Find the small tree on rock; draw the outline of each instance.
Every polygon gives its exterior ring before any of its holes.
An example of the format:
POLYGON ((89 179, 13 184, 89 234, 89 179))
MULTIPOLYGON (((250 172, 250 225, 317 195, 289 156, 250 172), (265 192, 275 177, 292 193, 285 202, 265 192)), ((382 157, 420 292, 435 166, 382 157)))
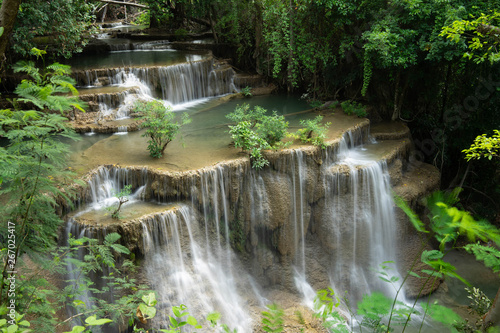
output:
POLYGON ((120 211, 123 204, 129 201, 129 196, 131 192, 132 185, 126 185, 121 191, 116 194, 115 193, 115 197, 118 199, 118 206, 113 212, 111 215, 113 219, 120 219, 120 211))
POLYGON ((159 101, 141 101, 136 102, 134 111, 142 114, 143 121, 142 126, 147 131, 141 136, 145 136, 149 137, 148 144, 148 149, 152 157, 158 158, 162 157, 167 146, 176 136, 183 125, 192 122, 187 113, 184 113, 180 122, 174 121, 175 117, 175 113, 169 108, 159 101))

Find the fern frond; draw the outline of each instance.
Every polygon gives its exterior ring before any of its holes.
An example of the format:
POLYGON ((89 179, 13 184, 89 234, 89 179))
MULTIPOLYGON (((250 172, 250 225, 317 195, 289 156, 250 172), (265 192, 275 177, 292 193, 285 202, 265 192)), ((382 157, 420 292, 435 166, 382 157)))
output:
POLYGON ((110 233, 105 236, 105 245, 110 245, 117 242, 121 237, 120 234, 116 233, 110 233))
POLYGON ((482 245, 478 244, 468 244, 463 248, 468 252, 474 254, 477 261, 483 261, 486 267, 490 268, 496 273, 500 272, 500 252, 497 248, 482 245))
POLYGON ((42 80, 42 77, 41 77, 39 68, 36 67, 33 61, 29 61, 24 60, 17 62, 13 67, 15 73, 22 72, 24 72, 31 76, 36 82, 40 84, 42 80))
POLYGON ((59 77, 52 77, 50 81, 59 88, 58 92, 71 92, 73 96, 78 96, 79 94, 78 90, 74 87, 74 80, 68 80, 67 77, 63 77, 57 76, 59 77))
POLYGON ((428 233, 429 231, 426 230, 424 224, 417 215, 400 196, 394 194, 394 200, 397 206, 404 211, 404 212, 408 217, 417 231, 422 232, 428 233))
POLYGON ((56 62, 46 67, 49 70, 53 71, 53 74, 56 75, 60 76, 65 75, 70 75, 71 73, 71 66, 58 63, 59 62, 56 62))

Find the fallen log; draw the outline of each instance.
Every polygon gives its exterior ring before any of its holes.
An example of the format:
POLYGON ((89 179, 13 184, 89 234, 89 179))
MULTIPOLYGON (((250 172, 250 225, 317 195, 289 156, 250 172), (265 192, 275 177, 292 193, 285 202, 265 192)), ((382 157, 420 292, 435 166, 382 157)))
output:
POLYGON ((117 4, 119 5, 132 6, 142 8, 148 8, 149 10, 149 6, 141 4, 125 2, 124 1, 106 0, 97 0, 97 1, 105 3, 117 4))

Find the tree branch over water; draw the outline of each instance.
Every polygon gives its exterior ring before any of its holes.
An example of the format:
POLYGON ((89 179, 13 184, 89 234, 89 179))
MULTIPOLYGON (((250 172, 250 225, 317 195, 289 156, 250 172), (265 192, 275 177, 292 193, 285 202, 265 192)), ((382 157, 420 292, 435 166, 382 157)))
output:
POLYGON ((105 3, 117 4, 122 5, 138 7, 143 8, 149 8, 149 6, 135 3, 131 3, 122 1, 106 0, 97 0, 97 1, 105 3))

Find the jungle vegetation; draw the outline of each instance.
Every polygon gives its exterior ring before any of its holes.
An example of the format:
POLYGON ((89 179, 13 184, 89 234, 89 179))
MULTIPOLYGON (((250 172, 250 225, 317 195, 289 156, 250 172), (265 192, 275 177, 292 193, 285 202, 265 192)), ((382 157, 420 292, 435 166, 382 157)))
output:
MULTIPOLYGON (((54 133, 72 138, 75 134, 64 125, 63 117, 69 106, 84 107, 77 100, 61 101, 57 92, 71 93, 72 82, 67 76, 67 68, 55 63, 40 75, 34 63, 13 64, 27 57, 34 46, 47 51, 46 59, 54 61, 83 51, 96 29, 96 23, 110 15, 117 19, 131 19, 138 23, 147 23, 154 32, 186 35, 192 32, 208 31, 216 44, 229 51, 236 67, 261 74, 274 83, 283 91, 302 96, 311 102, 333 100, 367 105, 368 116, 374 121, 403 121, 410 127, 416 148, 415 158, 434 164, 442 171, 442 190, 462 187, 455 204, 478 218, 485 218, 499 226, 500 181, 498 151, 498 131, 500 123, 500 12, 497 0, 372 0, 136 0, 125 6, 94 0, 22 0, 0 0, 0 74, 1 78, 16 71, 22 71, 33 78, 15 93, 21 98, 33 102, 34 110, 2 109, 0 134, 12 143, 1 150, 0 161, 5 168, 1 176, 2 192, 10 195, 13 201, 4 207, 3 214, 16 221, 23 240, 15 251, 15 261, 24 253, 41 256, 52 252, 51 259, 57 261, 64 254, 54 252, 54 234, 61 221, 53 211, 54 197, 42 195, 47 192, 70 196, 60 185, 69 184, 73 175, 63 164, 65 148, 52 138, 54 133), (39 95, 22 94, 38 89, 39 95), (13 184, 22 184, 16 187, 6 187, 13 184), (47 110, 61 112, 49 114, 47 110)), ((45 290, 41 297, 28 299, 22 306, 34 306, 39 313, 40 325, 51 327, 55 322, 45 301, 55 302, 59 296, 33 275, 33 280, 25 286, 27 294, 33 295, 33 290, 45 290)), ((107 249, 100 248, 90 240, 70 241, 65 255, 80 247, 93 247, 93 253, 100 253, 100 262, 79 263, 87 270, 99 269, 102 263, 113 266, 110 249, 126 254, 126 250, 116 244, 117 235, 108 238, 107 249)), ((142 298, 136 295, 119 316, 129 317, 142 298)), ((5 278, 0 288, 0 296, 6 299, 5 278)), ((134 281, 120 280, 125 287, 135 288, 134 281)), ((2 93, 13 93, 8 86, 1 86, 2 93)))

